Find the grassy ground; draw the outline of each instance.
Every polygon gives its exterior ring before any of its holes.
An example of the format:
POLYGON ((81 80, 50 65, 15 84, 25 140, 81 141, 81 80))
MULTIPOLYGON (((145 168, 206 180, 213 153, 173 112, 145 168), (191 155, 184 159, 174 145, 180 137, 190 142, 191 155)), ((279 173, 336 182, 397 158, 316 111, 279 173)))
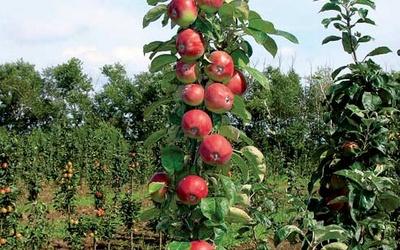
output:
MULTIPOLYGON (((264 239, 272 244, 273 240, 274 230, 279 227, 288 223, 290 219, 296 216, 291 200, 291 196, 287 194, 288 182, 286 176, 271 176, 264 183, 270 191, 267 198, 274 202, 276 210, 268 212, 268 217, 272 223, 271 227, 267 228, 260 226, 255 228, 255 234, 240 234, 236 231, 241 227, 238 225, 234 225, 225 237, 223 241, 223 246, 227 249, 243 250, 248 249, 256 249, 253 238, 264 239)), ((54 185, 50 184, 44 187, 39 197, 39 201, 48 205, 48 212, 46 219, 50 230, 48 230, 48 238, 53 248, 60 249, 67 249, 63 240, 66 236, 67 218, 61 213, 54 208, 53 199, 54 185)), ((135 226, 133 234, 135 241, 136 249, 159 249, 159 235, 151 230, 145 223, 140 223, 135 226)), ((95 217, 94 206, 94 199, 86 186, 82 186, 79 190, 76 202, 77 208, 77 217, 84 216, 95 217)), ((129 233, 122 227, 120 227, 117 234, 112 241, 111 249, 128 249, 129 244, 129 233)), ((17 204, 18 211, 22 213, 23 217, 23 224, 27 222, 30 205, 26 199, 20 199, 17 204)), ((300 190, 305 190, 306 182, 304 179, 299 179, 295 186, 300 190)), ((88 237, 85 240, 87 249, 91 249, 93 240, 88 237)), ((140 186, 137 190, 137 196, 144 196, 145 191, 140 186)), ((106 197, 111 200, 112 194, 111 189, 106 191, 106 197)), ((296 249, 285 244, 284 248, 281 247, 277 249, 296 249)), ((304 196, 304 192, 299 192, 297 196, 304 196)), ((143 204, 152 204, 148 200, 143 204)))

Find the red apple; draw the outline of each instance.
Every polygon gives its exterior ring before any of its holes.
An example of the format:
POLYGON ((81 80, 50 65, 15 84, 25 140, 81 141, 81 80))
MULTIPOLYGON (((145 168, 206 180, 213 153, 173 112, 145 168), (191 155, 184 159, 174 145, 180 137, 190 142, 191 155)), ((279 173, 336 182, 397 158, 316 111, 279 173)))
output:
POLYGON ((1 168, 6 169, 7 169, 9 165, 8 164, 7 162, 3 162, 1 165, 1 168))
POLYGON ((198 241, 193 241, 191 242, 191 246, 190 250, 213 250, 215 249, 213 245, 210 244, 205 241, 200 240, 198 241))
POLYGON ((95 194, 95 197, 98 199, 102 199, 103 198, 103 194, 101 192, 97 191, 95 194))
POLYGON ((329 203, 331 202, 335 199, 341 196, 348 196, 349 192, 350 191, 346 188, 342 188, 342 189, 335 191, 332 190, 330 195, 324 198, 325 202, 326 202, 328 207, 333 211, 340 211, 345 208, 348 207, 348 202, 344 201, 338 201, 334 203, 329 203))
POLYGON ((217 134, 216 134, 205 137, 199 148, 200 155, 203 161, 207 164, 215 166, 225 165, 229 162, 232 156, 233 150, 231 145, 229 141, 224 137, 217 134))
POLYGON ((199 75, 199 71, 196 63, 186 63, 180 60, 180 61, 177 62, 176 67, 176 73, 177 79, 183 83, 189 84, 187 83, 193 83, 197 81, 199 75))
POLYGON ((226 85, 235 95, 243 95, 247 88, 247 84, 246 80, 244 76, 241 72, 235 70, 233 77, 231 79, 226 85))
POLYGON ((212 129, 212 121, 208 114, 201 110, 196 109, 186 112, 182 118, 182 122, 181 125, 185 135, 191 138, 199 139, 204 137, 211 133, 212 129))
POLYGON ((172 0, 168 6, 168 14, 172 21, 174 23, 182 27, 187 27, 193 23, 194 23, 197 18, 198 14, 198 9, 195 0, 172 0))
POLYGON ((213 83, 206 87, 204 100, 205 98, 205 104, 208 110, 209 110, 215 113, 221 114, 231 110, 233 106, 234 100, 234 95, 230 89, 226 86, 220 83, 213 83))
POLYGON ((204 89, 202 85, 198 84, 187 84, 189 85, 185 85, 182 90, 181 97, 184 103, 190 106, 197 106, 202 104, 204 99, 204 89))
POLYGON ((206 181, 202 178, 198 176, 192 175, 188 176, 187 176, 180 181, 178 185, 176 190, 177 194, 178 197, 183 204, 190 205, 197 205, 203 198, 207 197, 208 193, 208 187, 206 181))
POLYGON ((223 51, 216 51, 210 54, 209 61, 212 63, 206 67, 205 71, 209 78, 214 81, 218 82, 227 83, 233 77, 234 73, 234 63, 232 57, 227 53, 223 51))
POLYGON ((212 14, 218 11, 219 8, 221 8, 224 2, 224 0, 197 0, 197 2, 200 8, 207 13, 212 14))
POLYGON ((154 183, 164 183, 165 185, 165 186, 156 192, 151 194, 151 196, 152 200, 156 202, 161 203, 165 200, 166 194, 168 190, 168 186, 170 181, 169 178, 169 177, 166 173, 162 172, 158 172, 154 174, 150 180, 149 184, 154 183))
POLYGON ((205 51, 205 47, 204 40, 201 34, 196 31, 192 29, 185 29, 178 34, 176 41, 176 48, 183 61, 187 62, 191 62, 195 61, 201 57, 204 53, 205 51))
POLYGON ((349 156, 348 157, 356 155, 358 150, 360 149, 358 144, 356 142, 352 141, 347 141, 342 145, 342 149, 343 151, 345 156, 349 156))

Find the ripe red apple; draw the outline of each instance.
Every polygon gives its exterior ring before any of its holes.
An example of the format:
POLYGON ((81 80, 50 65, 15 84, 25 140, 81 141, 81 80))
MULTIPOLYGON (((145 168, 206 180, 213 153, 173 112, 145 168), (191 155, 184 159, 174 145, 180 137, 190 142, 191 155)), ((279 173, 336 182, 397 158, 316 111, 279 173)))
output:
POLYGON ((195 0, 172 0, 168 6, 168 14, 172 21, 174 23, 182 27, 187 27, 193 23, 194 23, 197 18, 198 14, 198 9, 195 0))
POLYGON ((181 125, 185 135, 191 138, 199 139, 204 137, 211 133, 212 129, 212 121, 208 114, 201 110, 196 109, 186 112, 182 118, 182 122, 181 125))
POLYGON ((235 70, 233 77, 231 79, 226 85, 235 95, 243 95, 247 88, 247 84, 246 80, 244 76, 241 72, 235 70))
POLYGON ((347 141, 342 145, 342 149, 344 153, 344 155, 349 157, 355 155, 356 155, 357 151, 359 150, 359 146, 356 142, 352 141, 347 141))
POLYGON ((177 79, 183 83, 189 84, 187 83, 192 83, 196 82, 199 76, 199 71, 196 63, 186 63, 181 60, 177 62, 176 67, 176 73, 177 79))
POLYGON ((230 142, 224 137, 217 134, 216 134, 205 137, 199 148, 200 155, 203 161, 207 164, 217 166, 224 165, 229 162, 232 156, 233 150, 230 142))
POLYGON ((213 250, 215 249, 214 246, 205 241, 200 240, 198 241, 193 241, 191 242, 191 246, 190 250, 213 250))
POLYGON ((184 103, 190 106, 197 106, 202 104, 204 99, 204 89, 202 85, 198 84, 187 84, 189 85, 185 85, 182 90, 181 97, 184 103))
POLYGON ((183 61, 187 62, 191 62, 195 61, 200 58, 204 54, 205 50, 205 46, 203 37, 200 33, 192 29, 185 29, 178 34, 176 42, 176 48, 183 61))
POLYGON ((7 162, 3 162, 1 165, 1 168, 6 169, 7 169, 9 165, 8 164, 7 162))
POLYGON ((209 78, 214 81, 218 82, 227 83, 233 77, 234 73, 234 63, 232 57, 227 53, 223 51, 216 51, 210 54, 209 60, 211 63, 206 67, 205 71, 209 78))
POLYGON ((207 13, 212 14, 218 11, 219 8, 221 8, 224 2, 224 0, 197 0, 197 2, 200 8, 207 13))
POLYGON ((197 205, 203 198, 207 197, 208 193, 208 187, 206 181, 202 178, 198 176, 194 175, 189 175, 182 179, 178 184, 176 191, 178 197, 183 204, 190 205, 197 205))
POLYGON ((166 173, 162 172, 158 172, 154 174, 150 180, 149 184, 157 182, 166 184, 165 185, 165 186, 156 192, 151 194, 151 196, 152 200, 156 202, 161 203, 165 200, 166 194, 168 190, 168 186, 170 181, 169 178, 169 177, 166 173))
POLYGON ((95 194, 95 197, 98 199, 102 199, 103 198, 103 194, 101 192, 97 191, 95 194))
POLYGON ((205 104, 208 110, 209 110, 215 113, 221 114, 231 110, 234 102, 234 95, 230 89, 226 86, 220 83, 213 83, 206 87, 204 100, 205 98, 205 104))

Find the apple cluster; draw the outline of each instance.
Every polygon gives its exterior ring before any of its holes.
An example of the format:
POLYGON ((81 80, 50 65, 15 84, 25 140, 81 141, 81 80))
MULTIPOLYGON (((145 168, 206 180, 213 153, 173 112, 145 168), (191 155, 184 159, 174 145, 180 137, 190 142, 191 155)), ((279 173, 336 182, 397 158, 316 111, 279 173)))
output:
MULTIPOLYGON (((210 51, 207 47, 208 42, 200 32, 191 26, 197 19, 199 13, 215 14, 224 3, 224 0, 172 0, 168 6, 168 14, 173 23, 180 26, 176 39, 176 50, 180 57, 176 64, 176 77, 184 85, 180 90, 181 101, 189 107, 187 112, 182 116, 181 129, 188 138, 200 141, 199 154, 204 164, 216 167, 226 165, 231 159, 233 152, 232 144, 223 136, 213 132, 213 126, 212 113, 221 114, 229 112, 233 107, 235 95, 244 95, 247 85, 244 75, 239 71, 235 69, 234 61, 228 52, 221 50, 210 51)), ((189 175, 179 181, 175 191, 181 203, 191 206, 196 205, 204 198, 208 197, 208 186, 206 180, 196 175, 189 175)), ((151 178, 150 183, 163 183, 163 187, 150 196, 155 202, 160 203, 164 201, 170 184, 170 179, 167 173, 159 172, 151 178)), ((192 249, 215 249, 211 245, 202 241, 192 242, 192 249)))

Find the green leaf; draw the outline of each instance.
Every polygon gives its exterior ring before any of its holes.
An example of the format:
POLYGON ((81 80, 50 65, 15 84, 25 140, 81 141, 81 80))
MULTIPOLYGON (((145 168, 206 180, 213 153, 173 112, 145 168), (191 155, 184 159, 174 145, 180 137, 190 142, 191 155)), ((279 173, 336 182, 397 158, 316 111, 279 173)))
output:
POLYGON ((235 9, 231 4, 227 3, 225 3, 219 10, 219 16, 221 17, 222 21, 226 23, 230 23, 233 22, 234 15, 235 13, 235 9))
POLYGON ((240 130, 233 126, 229 125, 224 125, 219 128, 218 133, 219 134, 235 142, 238 142, 240 137, 240 130))
POLYGON ((277 35, 287 39, 289 41, 293 43, 298 44, 299 42, 297 38, 292 34, 288 32, 280 30, 276 30, 275 35, 277 35))
POLYGON ((249 169, 245 160, 239 155, 237 153, 233 153, 231 160, 231 164, 234 166, 236 166, 239 168, 242 175, 243 180, 246 182, 248 181, 250 177, 249 174, 249 169))
POLYGON ((320 11, 320 12, 331 11, 336 11, 341 12, 341 9, 339 5, 335 3, 328 3, 324 4, 320 11))
POLYGON ((362 98, 362 102, 365 109, 371 111, 373 111, 377 109, 382 103, 382 102, 381 98, 377 95, 373 94, 369 92, 365 92, 362 98))
POLYGON ((151 184, 150 182, 148 189, 148 193, 151 194, 158 192, 160 190, 165 187, 165 183, 161 182, 152 182, 151 184))
MULTIPOLYGON (((162 52, 168 51, 169 52, 172 54, 176 54, 177 53, 176 46, 176 41, 174 36, 173 38, 167 41, 163 42, 160 43, 159 46, 158 46, 151 51, 148 52, 152 52, 149 58, 150 58, 151 61, 157 53, 162 52)), ((155 45, 151 44, 148 44, 153 46, 151 47, 155 47, 155 45)), ((150 49, 150 47, 146 47, 146 49, 150 49)))
POLYGON ((168 0, 147 0, 147 3, 152 6, 158 5, 157 4, 162 2, 166 2, 168 0))
POLYGON ((276 42, 267 34, 261 31, 256 30, 251 28, 246 28, 245 31, 245 33, 253 37, 256 42, 264 47, 271 55, 275 57, 277 53, 278 49, 276 42))
POLYGON ((152 42, 148 44, 144 45, 143 49, 143 53, 146 54, 154 51, 161 46, 164 42, 160 41, 155 41, 153 42, 152 42))
POLYGON ((247 224, 251 222, 252 218, 243 210, 239 208, 234 207, 230 207, 229 210, 229 212, 226 217, 226 221, 232 223, 247 224))
POLYGON ((335 242, 324 246, 321 250, 347 250, 348 248, 349 247, 345 244, 340 242, 335 242))
POLYGON ((264 20, 260 18, 261 19, 251 19, 250 18, 248 27, 253 29, 267 33, 273 34, 276 33, 276 30, 274 26, 271 22, 264 20))
POLYGON ((369 0, 357 0, 353 3, 357 4, 369 6, 370 8, 375 9, 376 7, 375 3, 373 2, 375 1, 369 0))
POLYGON ((253 77, 255 81, 259 83, 262 87, 268 91, 270 91, 270 82, 266 76, 261 72, 254 68, 247 66, 243 67, 242 67, 249 75, 253 77))
POLYGON ((246 110, 246 106, 244 101, 242 97, 240 96, 236 96, 235 95, 233 109, 232 107, 231 113, 242 119, 244 123, 247 123, 251 121, 251 114, 246 110))
POLYGON ((261 155, 255 154, 257 153, 250 151, 252 150, 243 150, 249 147, 246 147, 241 150, 241 151, 247 162, 246 166, 251 170, 252 170, 252 176, 256 176, 261 182, 263 180, 265 172, 263 171, 261 171, 264 167, 264 157, 260 151, 261 155), (263 163, 260 163, 261 160, 263 163))
POLYGON ((343 32, 342 35, 342 44, 345 51, 350 54, 353 53, 353 48, 354 50, 357 42, 357 39, 353 36, 352 36, 347 32, 343 32))
POLYGON ((394 193, 390 191, 386 191, 378 197, 379 201, 379 205, 383 207, 388 213, 392 212, 400 207, 400 197, 394 193))
POLYGON ((357 115, 357 116, 362 118, 364 117, 364 113, 363 110, 361 110, 358 106, 350 104, 346 106, 347 109, 351 111, 352 111, 353 114, 357 115))
POLYGON ((393 51, 388 48, 389 47, 382 46, 384 47, 379 47, 375 49, 369 53, 368 53, 366 57, 370 57, 374 56, 387 54, 392 52, 393 51))
POLYGON ((184 153, 181 149, 176 146, 166 146, 168 147, 164 147, 161 151, 161 161, 162 165, 166 171, 170 174, 173 174, 182 170, 184 165, 184 153))
POLYGON ((161 70, 162 69, 167 65, 172 64, 170 63, 174 63, 179 59, 174 55, 160 55, 152 60, 150 67, 150 72, 153 73, 154 73, 161 70))
POLYGON ((371 36, 367 35, 365 36, 363 36, 358 39, 358 43, 365 43, 371 41, 373 38, 371 36))
POLYGON ((160 140, 167 135, 167 129, 162 129, 153 133, 145 140, 143 145, 144 145, 145 148, 148 148, 154 145, 160 140))
POLYGON ((338 68, 332 73, 332 76, 331 74, 332 79, 336 79, 336 78, 340 73, 342 71, 348 67, 349 66, 342 66, 338 68))
POLYGON ((246 1, 238 0, 233 0, 231 4, 234 6, 235 10, 235 17, 242 18, 246 20, 250 19, 249 18, 249 6, 247 2, 246 1))
POLYGON ((330 240, 346 241, 350 236, 348 231, 347 231, 343 228, 337 225, 327 225, 329 226, 319 227, 314 230, 315 236, 315 240, 317 243, 321 243, 325 241, 330 240))
POLYGON ((367 212, 368 211, 374 206, 376 200, 376 196, 374 192, 371 192, 365 191, 363 192, 362 192, 359 199, 360 199, 360 204, 362 209, 367 212))
POLYGON ((249 65, 250 60, 249 58, 243 50, 239 49, 237 49, 231 53, 231 56, 233 60, 235 65, 240 68, 241 67, 245 67, 248 63, 249 65))
POLYGON ((143 28, 147 27, 150 23, 155 21, 159 19, 162 15, 166 13, 167 7, 167 5, 163 4, 161 4, 149 10, 143 19, 143 28))
POLYGON ((192 245, 188 242, 172 242, 168 244, 167 249, 168 250, 190 250, 191 246, 192 245))
POLYGON ((275 235, 279 243, 280 242, 284 241, 293 235, 304 235, 302 231, 296 226, 292 225, 288 225, 283 227, 278 230, 277 231, 275 235))
POLYGON ((200 206, 202 212, 205 217, 214 222, 222 222, 228 213, 229 211, 229 203, 227 199, 222 197, 220 198, 206 198, 201 201, 200 206))
POLYGON ((253 54, 253 49, 251 45, 248 41, 243 41, 241 44, 241 48, 244 50, 248 57, 251 57, 253 54))
POLYGON ((326 37, 322 42, 323 45, 328 43, 331 42, 341 40, 342 38, 338 36, 328 36, 330 37, 326 37))
POLYGON ((331 23, 335 21, 340 21, 342 20, 342 16, 340 15, 335 16, 337 17, 327 18, 323 19, 321 22, 325 28, 328 28, 331 23))
POLYGON ((220 175, 220 179, 222 186, 224 190, 225 196, 229 201, 230 205, 233 205, 237 192, 236 187, 232 180, 226 176, 220 175))
POLYGON ((248 145, 252 145, 254 144, 253 140, 248 137, 244 132, 233 126, 229 125, 223 125, 218 129, 218 133, 231 140, 235 142, 243 142, 247 144, 248 145))
POLYGON ((344 169, 346 170, 341 170, 334 173, 337 175, 343 176, 351 180, 356 183, 360 186, 364 186, 365 185, 364 181, 365 181, 364 173, 362 171, 356 170, 350 170, 344 169))

